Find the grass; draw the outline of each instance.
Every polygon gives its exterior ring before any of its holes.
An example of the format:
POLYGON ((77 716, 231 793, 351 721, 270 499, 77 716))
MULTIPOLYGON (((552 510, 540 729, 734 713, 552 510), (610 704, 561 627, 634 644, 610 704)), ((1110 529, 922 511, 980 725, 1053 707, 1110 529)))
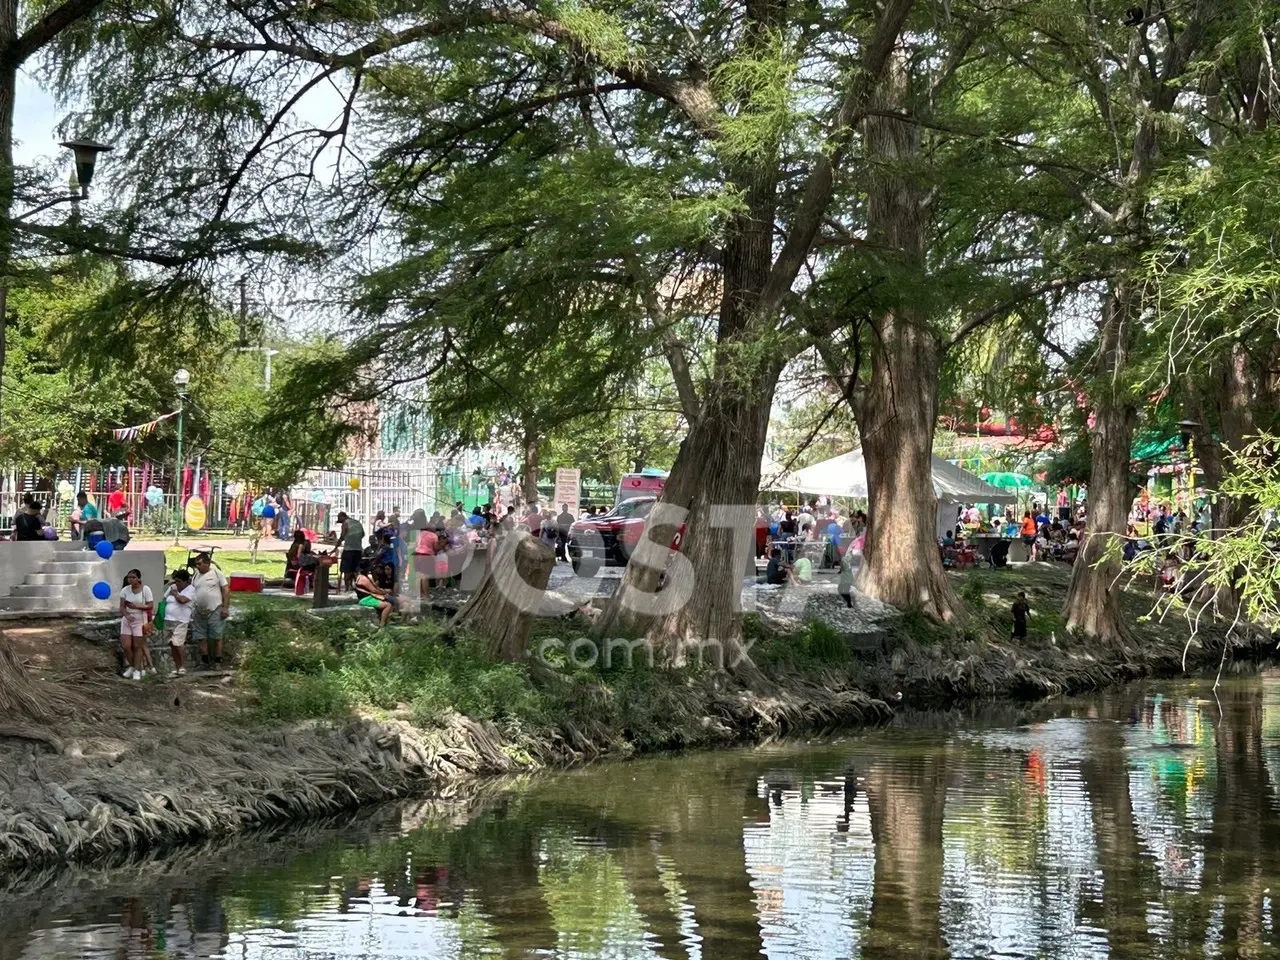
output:
MULTIPOLYGON (((958 624, 942 624, 908 613, 887 627, 883 646, 855 649, 846 637, 819 620, 790 635, 767 634, 758 616, 747 616, 744 627, 755 663, 778 687, 776 694, 761 699, 707 666, 650 669, 640 653, 631 665, 547 668, 535 658, 516 664, 492 660, 483 644, 465 635, 453 638, 439 622, 379 629, 370 621, 340 614, 320 620, 288 605, 292 599, 238 595, 237 603, 247 614, 231 628, 248 697, 247 718, 266 721, 337 720, 356 714, 400 718, 427 729, 447 724, 455 712, 497 728, 508 749, 546 759, 561 749, 618 753, 720 743, 797 722, 796 702, 812 708, 807 722, 851 723, 879 717, 840 708, 850 693, 920 706, 950 704, 975 697, 1034 698, 1179 670, 1182 643, 1178 637, 1161 637, 1147 624, 1134 624, 1139 643, 1127 646, 1101 645, 1067 634, 1059 611, 1070 573, 1066 568, 966 572, 953 582, 969 614, 958 624), (1011 602, 1022 589, 1033 607, 1027 641, 1010 642, 1011 602)), ((567 649, 585 627, 557 619, 536 624, 530 648, 553 636, 567 649)))
MULTIPOLYGON (((219 567, 228 575, 233 573, 262 574, 269 578, 279 579, 283 574, 285 556, 283 552, 260 552, 257 561, 253 560, 248 551, 219 550, 215 550, 214 557, 219 567)), ((166 547, 165 552, 167 569, 169 572, 185 565, 188 557, 187 547, 166 547)))
POLYGON ((545 725, 548 708, 524 666, 491 660, 480 645, 464 637, 455 643, 444 643, 442 626, 434 624, 378 630, 370 622, 340 616, 318 621, 309 617, 280 615, 264 608, 250 611, 243 624, 246 640, 242 668, 253 695, 253 712, 274 721, 341 717, 358 711, 401 715, 424 727, 436 726, 451 709, 477 720, 523 727, 545 725))
MULTIPOLYGON (((370 621, 337 615, 321 619, 263 609, 251 610, 236 626, 237 657, 249 696, 247 717, 263 721, 339 720, 353 714, 403 718, 424 729, 442 726, 454 712, 496 727, 513 749, 548 750, 561 743, 592 743, 595 747, 625 753, 724 741, 727 727, 706 714, 718 693, 710 669, 694 664, 682 669, 650 669, 639 655, 631 665, 558 671, 492 659, 483 644, 467 636, 446 637, 442 623, 429 623, 378 630, 370 621)), ((815 628, 790 647, 797 653, 787 663, 813 666, 825 657, 848 658, 844 640, 815 628)), ((780 660, 788 645, 777 646, 780 660)), ((567 645, 575 637, 559 635, 567 645)))

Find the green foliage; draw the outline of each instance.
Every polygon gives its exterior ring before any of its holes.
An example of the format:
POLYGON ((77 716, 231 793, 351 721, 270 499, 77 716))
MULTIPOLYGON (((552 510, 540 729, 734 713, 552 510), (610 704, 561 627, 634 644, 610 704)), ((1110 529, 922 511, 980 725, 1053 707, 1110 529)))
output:
POLYGON ((1089 435, 1081 433, 1073 439, 1067 449, 1053 457, 1046 471, 1046 483, 1051 486, 1087 483, 1092 470, 1092 455, 1089 435))
MULTIPOLYGON (((6 334, 8 353, 2 392, 4 432, 0 432, 0 462, 31 464, 46 472, 80 463, 122 463, 132 454, 168 462, 175 454, 174 424, 170 421, 154 433, 126 444, 115 441, 110 428, 145 422, 172 411, 178 402, 171 377, 180 366, 191 372, 191 390, 184 414, 186 453, 234 478, 284 487, 308 467, 329 465, 337 456, 349 427, 336 419, 327 404, 311 408, 307 416, 277 417, 279 391, 269 395, 263 388, 262 355, 237 353, 236 324, 205 301, 194 303, 186 322, 147 313, 141 300, 122 308, 131 280, 103 266, 86 275, 75 272, 10 290, 8 303, 15 316, 6 334)), ((285 373, 325 348, 279 342, 278 368, 285 373)), ((148 512, 141 520, 149 533, 171 532, 172 516, 162 509, 148 512)))
MULTIPOLYGON (((1165 538, 1158 558, 1173 554, 1179 555, 1178 590, 1159 597, 1156 610, 1180 609, 1194 627, 1211 620, 1239 625, 1255 624, 1273 632, 1280 630, 1280 489, 1280 471, 1277 467, 1280 437, 1264 434, 1236 453, 1234 470, 1224 479, 1218 495, 1248 506, 1239 525, 1207 535, 1185 532, 1165 538)), ((1133 566, 1139 571, 1151 573, 1151 556, 1139 556, 1133 566)))
POLYGON ((399 628, 387 631, 341 618, 320 622, 301 616, 288 617, 263 612, 245 629, 251 639, 243 665, 258 714, 274 719, 330 718, 361 710, 385 711, 408 710, 415 721, 428 726, 439 723, 451 709, 476 719, 534 727, 544 721, 544 706, 524 667, 490 660, 481 645, 464 638, 455 645, 444 644, 439 627, 399 628))
POLYGON ((808 621, 800 632, 793 634, 767 636, 753 647, 751 653, 754 660, 761 665, 786 666, 795 669, 815 669, 849 663, 852 657, 851 647, 846 637, 821 620, 813 619, 808 621))

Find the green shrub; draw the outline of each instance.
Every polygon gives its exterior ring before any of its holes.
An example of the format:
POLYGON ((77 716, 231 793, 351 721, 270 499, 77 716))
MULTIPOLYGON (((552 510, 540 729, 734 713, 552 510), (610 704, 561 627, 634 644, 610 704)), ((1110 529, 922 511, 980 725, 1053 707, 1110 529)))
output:
POLYGON ((349 713, 352 707, 335 674, 325 673, 320 675, 288 674, 260 677, 253 682, 256 699, 256 712, 262 717, 283 721, 294 721, 306 719, 337 719, 349 713))
POLYGON ((803 630, 797 633, 767 637, 752 648, 751 654, 758 664, 785 664, 795 667, 814 667, 847 663, 852 657, 851 647, 847 638, 837 630, 821 620, 814 619, 807 622, 803 630))
POLYGON ((387 711, 408 707, 415 722, 427 725, 438 724, 450 709, 477 719, 518 724, 527 728, 545 722, 547 710, 524 665, 493 661, 482 644, 463 638, 451 647, 443 642, 440 629, 434 625, 386 631, 341 617, 321 622, 309 618, 256 614, 245 618, 246 652, 243 666, 258 714, 276 719, 330 718, 361 709, 387 711))

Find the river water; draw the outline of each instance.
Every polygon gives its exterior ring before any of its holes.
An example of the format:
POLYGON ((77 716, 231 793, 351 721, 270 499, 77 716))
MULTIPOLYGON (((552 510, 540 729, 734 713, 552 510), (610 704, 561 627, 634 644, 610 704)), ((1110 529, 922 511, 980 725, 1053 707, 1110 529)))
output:
POLYGON ((162 958, 534 958, 930 958, 1259 957, 1280 955, 1272 889, 1280 890, 1280 674, 1231 678, 1214 694, 1207 682, 1159 683, 1051 705, 924 717, 846 738, 621 763, 487 787, 456 802, 397 805, 352 819, 152 856, 123 866, 53 871, 0 881, 0 960, 47 957, 162 958))

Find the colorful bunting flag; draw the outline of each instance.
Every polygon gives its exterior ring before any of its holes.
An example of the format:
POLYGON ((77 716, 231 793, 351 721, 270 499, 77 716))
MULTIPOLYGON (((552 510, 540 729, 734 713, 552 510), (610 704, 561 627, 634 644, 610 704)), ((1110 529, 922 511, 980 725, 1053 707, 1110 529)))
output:
POLYGON ((119 441, 132 441, 148 435, 153 432, 159 424, 178 415, 178 410, 146 423, 134 426, 113 429, 114 438, 119 441))

